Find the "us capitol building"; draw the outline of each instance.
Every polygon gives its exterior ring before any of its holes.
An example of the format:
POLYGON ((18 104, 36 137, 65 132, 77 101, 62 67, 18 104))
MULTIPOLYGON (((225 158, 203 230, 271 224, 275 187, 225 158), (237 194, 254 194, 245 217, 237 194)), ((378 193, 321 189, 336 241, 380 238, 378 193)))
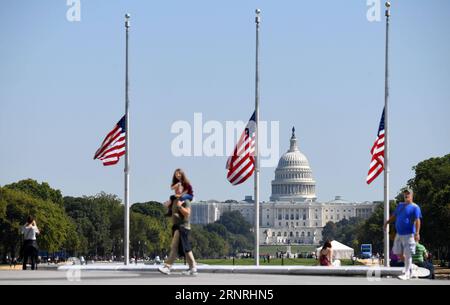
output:
MULTIPOLYGON (((275 174, 275 179, 271 182, 272 194, 269 202, 260 202, 260 244, 319 244, 322 239, 322 229, 328 221, 335 222, 354 217, 358 217, 366 219, 371 216, 378 203, 368 202, 352 202, 344 200, 339 196, 328 202, 317 202, 316 191, 316 184, 307 158, 299 149, 294 127, 290 141, 290 148, 280 159, 275 174)), ((246 196, 244 201, 229 200, 224 202, 213 201, 215 200, 192 202, 191 222, 195 224, 205 224, 212 223, 218 220, 223 212, 230 211, 239 211, 249 223, 254 224, 254 202, 251 196, 246 196)))

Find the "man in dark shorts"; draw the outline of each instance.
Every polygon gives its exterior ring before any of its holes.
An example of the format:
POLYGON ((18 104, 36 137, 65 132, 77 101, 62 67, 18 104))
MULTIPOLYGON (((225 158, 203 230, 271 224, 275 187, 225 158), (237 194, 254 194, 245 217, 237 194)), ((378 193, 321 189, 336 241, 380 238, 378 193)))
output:
POLYGON ((183 272, 184 275, 189 275, 193 276, 197 275, 196 263, 192 252, 192 248, 189 240, 189 236, 191 228, 190 224, 191 202, 190 200, 186 200, 182 201, 176 198, 172 205, 172 220, 173 224, 172 229, 172 241, 170 254, 163 267, 157 269, 164 274, 170 274, 174 262, 178 256, 184 256, 189 266, 189 270, 183 272))

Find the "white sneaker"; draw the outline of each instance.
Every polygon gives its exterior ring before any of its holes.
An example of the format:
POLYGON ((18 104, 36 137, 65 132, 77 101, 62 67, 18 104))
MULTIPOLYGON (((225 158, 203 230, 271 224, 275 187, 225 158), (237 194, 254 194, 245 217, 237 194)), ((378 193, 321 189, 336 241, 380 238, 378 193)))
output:
POLYGON ((182 275, 191 276, 197 276, 198 274, 197 269, 196 268, 192 269, 186 270, 182 272, 182 275))
POLYGON ((403 280, 410 280, 410 276, 407 275, 407 274, 403 274, 399 276, 398 275, 398 279, 403 280))
POLYGON ((164 274, 169 275, 171 274, 171 269, 167 266, 162 266, 164 267, 160 267, 159 266, 158 271, 164 274))

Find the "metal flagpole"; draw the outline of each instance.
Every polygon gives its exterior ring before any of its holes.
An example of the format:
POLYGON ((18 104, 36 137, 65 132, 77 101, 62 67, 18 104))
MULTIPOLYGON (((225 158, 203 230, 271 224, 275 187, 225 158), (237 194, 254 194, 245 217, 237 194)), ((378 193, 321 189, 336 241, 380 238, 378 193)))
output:
POLYGON ((256 62, 255 85, 255 120, 256 124, 255 133, 255 162, 254 185, 255 209, 255 249, 254 253, 255 259, 255 265, 259 267, 259 169, 260 164, 259 159, 259 38, 260 20, 260 16, 261 10, 256 9, 256 16, 255 20, 256 26, 256 62))
POLYGON ((124 173, 125 179, 124 202, 124 253, 125 265, 128 265, 130 261, 129 258, 129 229, 130 225, 129 216, 129 136, 130 132, 129 127, 129 89, 128 66, 128 40, 129 42, 130 15, 127 13, 125 16, 126 40, 126 64, 125 71, 126 69, 125 84, 125 117, 126 115, 125 124, 126 133, 125 148, 125 164, 124 173))
MULTIPOLYGON (((384 218, 386 222, 389 218, 390 214, 389 193, 389 175, 390 171, 389 164, 389 141, 388 116, 389 110, 388 106, 389 96, 389 33, 390 11, 391 2, 386 2, 386 10, 385 14, 386 18, 386 40, 385 63, 385 111, 384 115, 385 133, 385 143, 384 166, 384 218)), ((389 251, 390 247, 389 236, 389 224, 384 234, 384 264, 387 268, 390 266, 390 262, 389 251)))

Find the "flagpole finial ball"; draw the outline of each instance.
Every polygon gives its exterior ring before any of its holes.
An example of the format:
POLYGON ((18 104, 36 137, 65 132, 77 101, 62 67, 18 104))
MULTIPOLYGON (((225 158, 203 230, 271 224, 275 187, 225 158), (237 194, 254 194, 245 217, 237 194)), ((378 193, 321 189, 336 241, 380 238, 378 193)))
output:
POLYGON ((388 0, 385 4, 386 7, 389 8, 391 7, 391 4, 388 0))
POLYGON ((256 9, 255 12, 258 16, 261 12, 261 10, 260 9, 256 9))

